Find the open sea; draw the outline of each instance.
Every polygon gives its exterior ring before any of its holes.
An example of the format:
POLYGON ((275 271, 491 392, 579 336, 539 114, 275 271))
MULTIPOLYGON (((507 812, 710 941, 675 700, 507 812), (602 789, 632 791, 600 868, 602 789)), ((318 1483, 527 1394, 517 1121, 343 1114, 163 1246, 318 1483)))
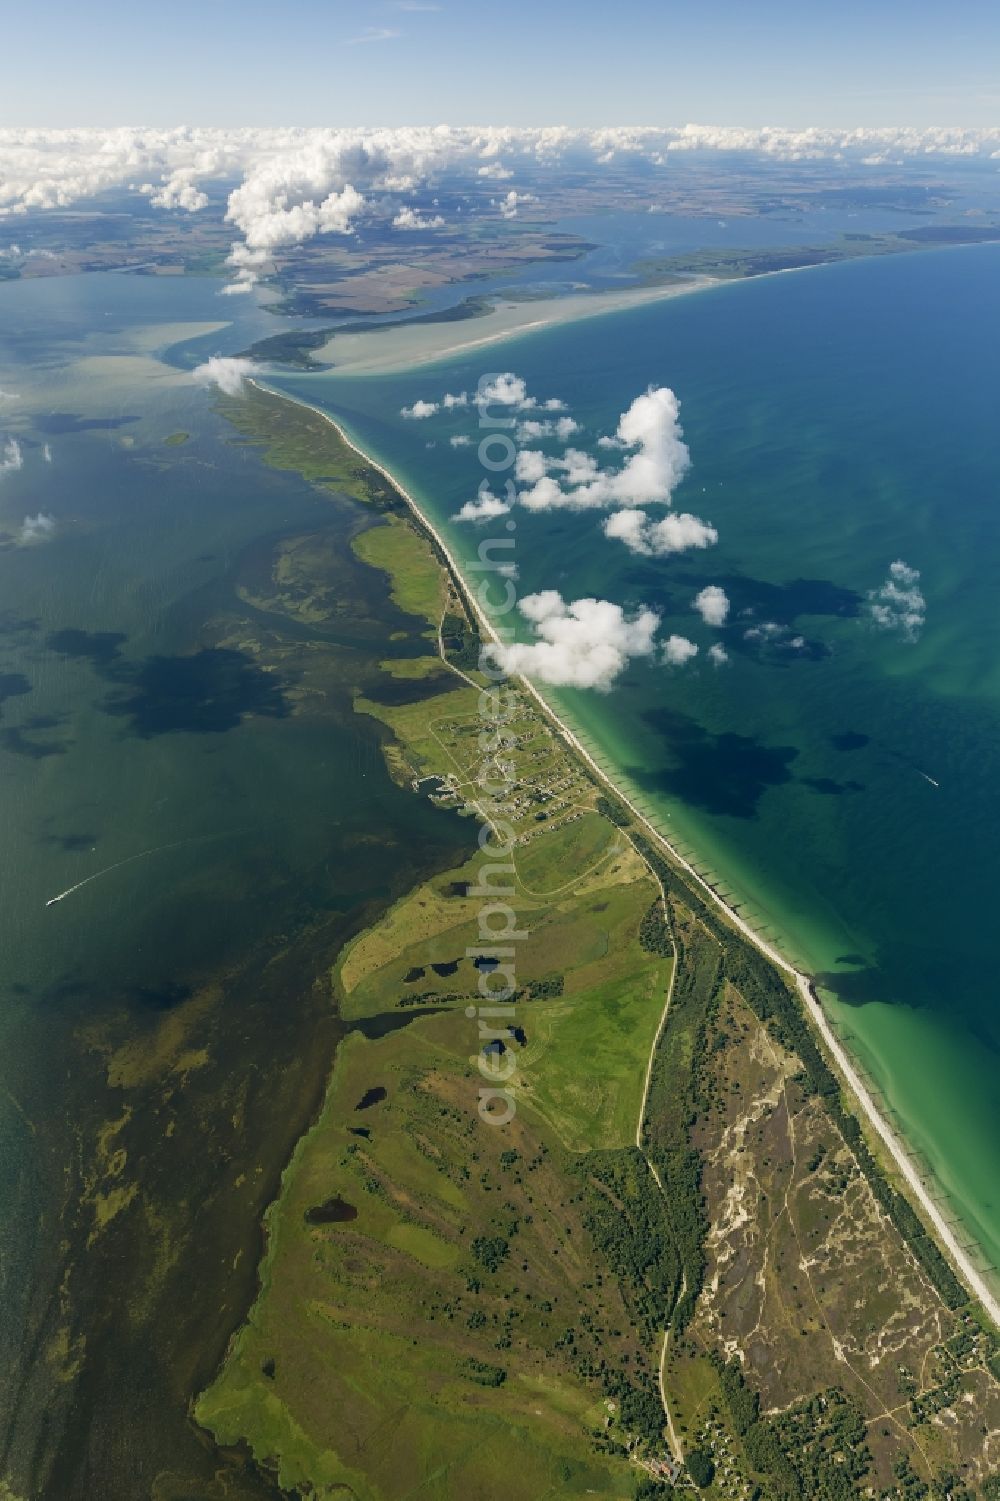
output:
POLYGON ((1000 1090, 1000 992, 994 953, 1000 829, 1000 455, 996 439, 1000 392, 1000 248, 980 246, 861 261, 763 279, 538 332, 404 375, 284 377, 274 383, 333 412, 360 443, 396 472, 463 560, 473 558, 482 534, 450 519, 486 475, 478 460, 475 409, 455 409, 415 423, 398 417, 402 406, 468 389, 488 370, 514 370, 537 398, 559 397, 585 429, 572 442, 590 448, 647 385, 668 384, 678 393, 692 465, 673 502, 718 526, 718 547, 669 559, 640 559, 603 537, 594 514, 516 512, 519 588, 655 605, 664 627, 697 640, 702 654, 682 671, 636 661, 610 695, 550 690, 555 704, 662 828, 819 982, 831 1015, 911 1145, 993 1267, 1000 1264, 1000 1090), (914 639, 876 626, 868 602, 896 559, 919 571, 927 618, 914 639), (733 604, 723 631, 703 627, 690 602, 706 583, 722 584, 733 604), (730 660, 718 669, 705 649, 720 640, 730 660))

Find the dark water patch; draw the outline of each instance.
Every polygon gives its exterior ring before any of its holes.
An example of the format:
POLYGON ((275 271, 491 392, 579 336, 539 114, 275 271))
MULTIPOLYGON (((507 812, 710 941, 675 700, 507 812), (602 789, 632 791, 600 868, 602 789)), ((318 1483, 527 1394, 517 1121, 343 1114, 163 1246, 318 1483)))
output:
POLYGON ((65 754, 68 748, 65 743, 48 740, 31 739, 18 728, 8 728, 0 731, 0 743, 7 752, 38 761, 65 754))
POLYGON ((846 794, 859 793, 866 791, 865 785, 851 779, 842 783, 828 777, 800 779, 801 783, 817 793, 827 796, 841 796, 846 794))
POLYGON ((387 1090, 382 1086, 373 1086, 368 1089, 355 1107, 355 1111, 361 1111, 369 1108, 387 1099, 387 1090))
POLYGON ((267 1357, 261 1363, 261 1373, 268 1379, 273 1380, 276 1373, 276 1363, 275 1359, 271 1357, 267 1357))
POLYGON ((454 975, 458 970, 460 959, 437 962, 432 963, 430 967, 438 976, 443 977, 454 975))
POLYGON ((36 634, 40 627, 40 620, 36 617, 20 617, 14 611, 0 611, 0 636, 21 637, 36 634))
POLYGON ((96 668, 104 667, 122 656, 120 649, 128 637, 122 632, 91 632, 81 629, 67 628, 48 634, 45 643, 48 649, 68 658, 89 659, 96 668))
POLYGON ((410 968, 403 978, 404 983, 413 983, 425 977, 425 970, 423 967, 415 966, 410 968))
POLYGON ((498 1038, 487 1041, 482 1048, 482 1052, 484 1056, 503 1056, 507 1050, 506 1045, 503 1040, 498 1038))
POLYGON ((753 819, 764 792, 792 781, 790 766, 800 752, 793 746, 766 746, 759 739, 731 733, 713 734, 691 717, 663 706, 644 710, 642 718, 662 737, 676 765, 651 771, 636 767, 629 772, 643 788, 669 794, 715 815, 753 819))
MULTIPOLYGON (((445 1008, 439 1005, 429 1005, 418 1011, 409 1010, 402 1014, 398 1011, 380 1013, 353 1021, 348 1028, 350 1032, 358 1032, 370 1041, 377 1041, 409 1025, 414 1021, 424 1017, 440 1014, 445 1008)), ((403 1006, 420 1004, 422 998, 416 997, 397 1003, 403 1006)), ((368 1107, 363 1103, 356 1106, 359 1110, 368 1107)), ((385 1098, 384 1090, 379 1098, 385 1098)), ((368 1103, 377 1103, 376 1099, 368 1103)))
POLYGON ((830 742, 835 749, 844 752, 849 752, 862 749, 870 743, 870 737, 862 733, 850 730, 830 735, 830 742))
POLYGON ((173 1010, 189 999, 193 993, 192 986, 176 981, 166 981, 159 985, 139 987, 135 993, 135 1000, 144 1009, 156 1012, 165 1012, 173 1010))
POLYGON ((338 1195, 328 1199, 321 1204, 311 1207, 305 1211, 304 1218, 308 1225, 321 1225, 348 1222, 358 1219, 358 1211, 356 1207, 338 1195))
POLYGON ((843 973, 827 971, 815 975, 815 982, 818 987, 830 991, 844 1004, 851 1007, 861 1007, 869 1004, 886 1001, 891 995, 891 987, 883 971, 878 966, 868 966, 843 973))
POLYGON ((443 889, 443 894, 448 898, 463 898, 467 897, 471 883, 464 881, 454 881, 447 884, 443 889))
POLYGON ((482 955, 477 955, 473 960, 474 967, 480 972, 491 973, 499 967, 499 960, 495 958, 482 955))
POLYGON ((386 707, 399 707, 421 702, 437 696, 453 686, 455 680, 451 675, 443 672, 436 672, 421 678, 397 678, 383 672, 375 682, 366 688, 366 696, 376 703, 386 707))
POLYGON ((697 590, 711 583, 722 586, 730 601, 730 622, 751 624, 755 620, 769 620, 791 626, 799 616, 850 618, 860 615, 864 601, 863 596, 855 590, 841 586, 830 580, 800 578, 778 584, 737 573, 731 573, 720 576, 690 569, 684 576, 684 583, 697 590))
POLYGON ((12 698, 26 695, 32 693, 32 685, 30 681, 24 674, 17 672, 11 673, 0 673, 0 705, 12 698))
POLYGON ((518 1025, 512 1025, 508 1027, 509 1036, 522 1047, 526 1046, 527 1042, 527 1037, 523 1028, 518 1025))
POLYGON ((851 954, 837 956, 835 963, 858 967, 863 967, 867 962, 865 955, 851 954))
POLYGON ((34 417, 34 427, 47 436, 54 436, 79 433, 86 431, 113 431, 139 421, 139 415, 126 415, 110 418, 86 418, 74 413, 54 412, 34 417))
POLYGON ((92 850, 97 843, 98 835, 84 832, 80 833, 70 832, 72 833, 46 835, 43 839, 44 843, 55 845, 64 851, 70 853, 86 852, 92 850))
POLYGON ((366 1127, 349 1127, 348 1129, 350 1134, 366 1139, 370 1139, 372 1134, 371 1130, 366 1127))
POLYGON ((136 665, 125 665, 114 674, 124 686, 101 705, 106 713, 129 719, 131 733, 142 739, 178 732, 222 733, 236 728, 249 716, 285 719, 290 711, 281 683, 258 666, 249 654, 229 648, 213 648, 185 656, 153 656, 136 665))

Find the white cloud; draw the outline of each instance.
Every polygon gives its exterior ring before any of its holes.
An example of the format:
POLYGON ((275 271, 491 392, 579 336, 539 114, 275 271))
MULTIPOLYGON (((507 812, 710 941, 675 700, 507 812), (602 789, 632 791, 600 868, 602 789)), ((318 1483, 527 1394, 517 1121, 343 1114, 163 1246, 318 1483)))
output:
POLYGON ((202 386, 215 385, 227 395, 237 396, 242 394, 244 380, 252 375, 255 367, 252 361, 236 357, 214 356, 193 370, 192 378, 202 386))
POLYGON ((17 535, 16 540, 19 545, 32 545, 49 540, 54 534, 56 527, 55 518, 47 513, 40 512, 34 516, 26 515, 17 535))
POLYGON ((19 470, 23 467, 23 453, 20 445, 16 439, 10 438, 5 443, 0 453, 0 475, 19 470))
POLYGON ((468 393, 464 391, 457 393, 446 393, 442 398, 441 404, 444 409, 463 408, 467 406, 469 401, 468 393))
POLYGON ((431 216, 421 214, 411 206, 403 206, 392 220, 392 226, 398 229, 410 231, 415 231, 439 228, 445 225, 445 219, 439 214, 431 216))
POLYGON ((20 399, 20 394, 18 393, 10 392, 0 389, 0 400, 12 401, 16 401, 20 399))
POLYGON ((926 615, 926 602, 919 585, 920 571, 897 559, 890 566, 887 580, 876 590, 870 591, 868 598, 871 617, 880 628, 899 631, 907 640, 915 640, 924 624, 926 615))
POLYGON ((543 483, 522 494, 522 503, 533 509, 571 508, 578 509, 624 506, 632 508, 649 503, 669 504, 674 490, 690 465, 690 454, 683 439, 679 416, 679 403, 673 391, 666 387, 651 388, 635 400, 621 417, 614 437, 601 445, 631 452, 620 469, 598 469, 595 459, 569 449, 562 460, 544 459, 544 471, 550 475, 553 470, 562 469, 566 477, 562 483, 543 483))
POLYGON ((504 372, 481 384, 475 398, 476 404, 483 408, 495 405, 511 407, 521 410, 528 409, 537 405, 535 399, 528 396, 525 380, 511 372, 504 372))
POLYGON ((369 27, 362 34, 346 39, 345 45, 353 46, 396 39, 401 35, 399 30, 387 27, 369 27))
POLYGON ((50 444, 46 442, 43 444, 42 451, 42 457, 44 462, 49 463, 53 462, 53 456, 50 444))
POLYGON ((518 608, 530 623, 536 639, 527 643, 493 644, 484 649, 489 657, 508 674, 529 676, 551 684, 607 691, 633 658, 653 656, 659 615, 644 606, 631 615, 610 601, 586 598, 568 602, 554 589, 522 598, 518 608))
POLYGON ((511 503, 494 494, 489 488, 488 482, 484 481, 481 485, 476 499, 465 503, 452 519, 480 523, 511 512, 511 503))
POLYGON ((481 178, 498 181, 510 179, 513 175, 512 171, 504 167, 502 163, 497 162, 479 168, 477 175, 481 178))
POLYGON ((418 399, 409 407, 400 408, 400 414, 404 419, 413 420, 424 420, 436 414, 440 405, 436 402, 418 399))
POLYGON ((696 596, 693 602, 693 607, 701 616, 705 623, 711 626, 721 627, 725 624, 730 608, 730 602, 722 587, 715 585, 709 585, 702 589, 696 596))
POLYGON ((715 666, 721 666, 727 663, 729 659, 726 649, 721 643, 717 642, 708 649, 708 656, 715 666))
POLYGON ((454 448, 466 447, 471 445, 471 438, 466 435, 452 435, 449 440, 450 445, 454 448))
MULTIPOLYGON (((830 160, 863 163, 1000 159, 1000 128, 808 128, 800 130, 686 125, 663 127, 408 127, 368 129, 316 127, 99 129, 11 127, 0 129, 0 216, 68 207, 114 189, 144 190, 156 207, 204 212, 213 194, 217 197, 236 179, 240 186, 230 192, 227 217, 244 238, 235 251, 265 252, 263 260, 251 265, 234 258, 239 287, 252 284, 273 251, 323 233, 349 233, 357 214, 376 211, 379 195, 430 186, 442 172, 464 173, 474 180, 499 180, 513 166, 532 170, 536 177, 572 160, 575 169, 596 175, 617 162, 638 162, 662 170, 677 151, 724 152, 777 161, 830 160)), ((355 45, 393 39, 395 28, 373 26, 351 40, 355 45)), ((513 193, 501 200, 501 212, 513 216, 530 195, 513 193)))
POLYGON ((689 513, 671 513, 660 520, 654 522, 644 510, 624 509, 613 513, 604 522, 602 528, 606 536, 623 542, 632 552, 647 556, 665 556, 693 549, 704 549, 718 542, 718 533, 714 527, 689 513))
POLYGON ((671 634, 663 645, 662 652, 663 661, 669 666, 683 666, 697 655, 699 650, 698 646, 687 638, 676 634, 671 634))
POLYGON ((573 434, 579 431, 579 425, 572 417, 567 416, 556 419, 527 419, 518 423, 515 433, 517 441, 522 443, 552 436, 564 442, 573 434))
POLYGON ((517 217, 519 205, 537 201, 536 195, 529 193, 520 193, 512 188, 498 204, 502 218, 510 220, 517 217))

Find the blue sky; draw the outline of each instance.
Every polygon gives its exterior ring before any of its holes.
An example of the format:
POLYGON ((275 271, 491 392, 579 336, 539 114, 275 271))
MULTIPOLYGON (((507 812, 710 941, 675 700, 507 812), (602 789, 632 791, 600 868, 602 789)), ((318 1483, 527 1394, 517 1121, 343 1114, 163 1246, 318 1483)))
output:
POLYGON ((156 9, 141 0, 43 0, 6 8, 2 27, 5 57, 0 124, 238 124, 565 123, 853 125, 930 124, 989 125, 1000 121, 1000 7, 990 0, 954 0, 949 6, 913 0, 565 0, 347 0, 177 0, 156 9))

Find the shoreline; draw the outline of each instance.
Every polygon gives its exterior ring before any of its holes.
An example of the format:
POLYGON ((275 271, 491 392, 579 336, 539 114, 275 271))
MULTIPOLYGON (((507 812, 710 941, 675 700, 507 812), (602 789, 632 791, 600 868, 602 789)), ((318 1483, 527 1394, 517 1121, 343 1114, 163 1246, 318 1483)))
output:
MULTIPOLYGON (((397 374, 466 355, 480 349, 547 328, 622 311, 727 285, 733 278, 695 275, 681 282, 616 290, 583 291, 518 303, 499 303, 483 318, 469 321, 480 324, 496 319, 494 331, 436 346, 433 341, 436 335, 454 340, 453 325, 444 322, 419 326, 386 324, 378 330, 354 333, 349 328, 333 333, 327 343, 311 353, 316 368, 307 373, 338 377, 397 374), (397 353, 387 347, 395 331, 397 353), (336 349, 346 352, 346 358, 333 358, 336 349), (532 316, 539 308, 546 309, 542 316, 532 316)), ((783 272, 764 272, 743 280, 754 280, 783 272)))
MULTIPOLYGON (((800 970, 741 916, 669 841, 612 778, 529 679, 517 679, 570 748, 608 790, 625 805, 646 834, 692 882, 703 897, 723 913, 727 921, 792 982, 839 1075, 841 1084, 854 1098, 870 1128, 874 1130, 902 1176, 963 1285, 982 1306, 996 1327, 1000 1330, 1000 1299, 967 1254, 912 1162, 904 1144, 882 1112, 847 1051, 834 1032, 816 992, 812 977, 800 970)), ((316 405, 273 389, 254 376, 247 381, 267 393, 308 408, 331 424, 343 442, 396 490, 440 552, 464 600, 490 642, 500 642, 491 621, 466 580, 447 543, 405 487, 388 468, 358 445, 336 419, 316 405)))

